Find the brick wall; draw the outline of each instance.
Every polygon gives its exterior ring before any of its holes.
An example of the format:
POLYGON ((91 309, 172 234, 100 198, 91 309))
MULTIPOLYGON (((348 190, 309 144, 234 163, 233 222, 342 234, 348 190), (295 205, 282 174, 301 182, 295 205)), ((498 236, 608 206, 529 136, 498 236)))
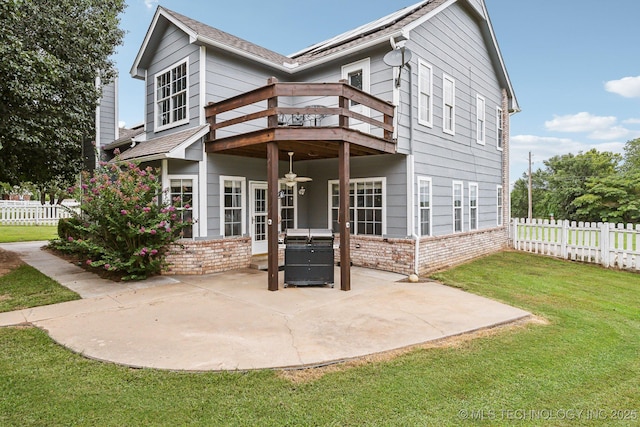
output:
POLYGON ((420 239, 419 274, 424 275, 433 271, 442 269, 468 261, 478 257, 486 255, 506 249, 508 246, 508 227, 494 228, 437 237, 428 237, 420 239))
POLYGON ((200 275, 249 267, 251 258, 251 239, 246 237, 199 241, 181 240, 171 246, 166 256, 166 260, 170 268, 162 274, 167 275, 200 275))
MULTIPOLYGON (((495 228, 437 237, 428 237, 420 239, 419 270, 420 275, 425 275, 431 272, 453 266, 486 255, 506 249, 508 245, 508 229, 504 227, 495 228)), ((353 265, 410 275, 414 272, 415 240, 405 238, 384 238, 372 236, 350 236, 351 258, 353 265)), ((336 263, 340 260, 339 248, 335 252, 336 263)))
MULTIPOLYGON (((359 266, 410 275, 413 271, 414 245, 414 240, 410 239, 393 238, 385 239, 375 236, 360 236, 352 235, 350 239, 351 257, 353 265, 359 266)), ((336 263, 340 258, 339 249, 336 249, 335 256, 336 263)))

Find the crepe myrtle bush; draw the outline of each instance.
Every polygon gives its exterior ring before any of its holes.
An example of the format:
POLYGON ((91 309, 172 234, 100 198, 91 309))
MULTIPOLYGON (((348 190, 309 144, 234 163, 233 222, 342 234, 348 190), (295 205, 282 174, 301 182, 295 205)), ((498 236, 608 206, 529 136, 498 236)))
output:
POLYGON ((183 229, 191 226, 192 220, 183 221, 180 210, 190 208, 188 204, 183 205, 180 197, 165 203, 157 170, 150 167, 142 168, 134 162, 121 163, 116 156, 116 163, 103 163, 91 174, 83 171, 80 185, 69 189, 73 197, 80 202, 80 211, 63 225, 58 239, 51 241, 52 248, 81 256, 85 265, 121 274, 124 281, 141 279, 160 272, 165 265, 164 256, 169 245, 181 237, 183 229))

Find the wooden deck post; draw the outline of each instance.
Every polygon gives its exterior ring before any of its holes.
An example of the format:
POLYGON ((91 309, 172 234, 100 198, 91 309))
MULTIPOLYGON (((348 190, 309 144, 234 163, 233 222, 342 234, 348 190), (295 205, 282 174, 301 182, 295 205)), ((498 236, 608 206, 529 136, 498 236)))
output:
POLYGON ((342 141, 339 148, 339 213, 340 235, 340 259, 341 291, 348 291, 351 289, 350 280, 350 268, 351 264, 350 255, 350 193, 349 189, 350 171, 350 143, 342 141))
POLYGON ((268 291, 278 291, 278 193, 279 189, 278 180, 278 163, 279 159, 278 150, 278 144, 270 141, 267 145, 267 195, 268 213, 267 217, 268 269, 268 291))
MULTIPOLYGON (((278 234, 279 230, 278 223, 278 194, 279 190, 278 177, 278 172, 279 151, 277 142, 269 142, 267 145, 267 203, 268 207, 267 224, 268 280, 268 287, 269 291, 278 291, 278 234)), ((278 107, 278 97, 272 97, 267 100, 269 109, 278 107)), ((273 128, 277 126, 277 116, 268 116, 268 126, 273 128)), ((274 84, 279 81, 274 77, 268 78, 268 84, 274 84)))

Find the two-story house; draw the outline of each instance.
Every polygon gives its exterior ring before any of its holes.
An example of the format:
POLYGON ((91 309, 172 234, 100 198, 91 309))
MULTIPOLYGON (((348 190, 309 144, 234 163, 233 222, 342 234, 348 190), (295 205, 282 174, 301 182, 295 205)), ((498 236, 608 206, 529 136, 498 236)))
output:
POLYGON ((159 6, 131 69, 131 76, 145 81, 145 138, 121 154, 122 160, 135 159, 161 168, 163 182, 171 197, 183 200, 183 215, 196 220, 191 231, 169 255, 173 273, 205 273, 249 266, 251 255, 269 253, 269 290, 277 289, 278 237, 289 228, 332 229, 338 237, 342 289, 348 289, 350 264, 409 274, 421 274, 505 248, 508 240, 508 191, 509 116, 519 109, 483 0, 426 0, 287 57, 159 6))

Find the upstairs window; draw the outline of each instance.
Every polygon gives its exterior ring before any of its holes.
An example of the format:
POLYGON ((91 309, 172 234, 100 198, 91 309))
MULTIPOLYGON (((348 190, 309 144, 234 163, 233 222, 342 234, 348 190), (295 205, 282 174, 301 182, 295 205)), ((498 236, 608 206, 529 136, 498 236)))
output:
POLYGON ((497 149, 499 150, 503 150, 503 110, 499 107, 497 107, 496 109, 497 115, 496 113, 497 121, 497 149))
POLYGON ((187 94, 188 80, 188 69, 186 60, 155 75, 155 98, 156 102, 155 123, 155 127, 156 131, 175 126, 188 122, 187 94))
POLYGON ((485 120, 486 116, 485 101, 484 97, 477 95, 476 102, 476 120, 477 118, 476 129, 477 143, 484 145, 485 143, 485 120))
POLYGON ((455 81, 450 77, 444 74, 443 79, 443 132, 451 134, 455 134, 455 81))
POLYGON ((431 66, 420 60, 419 65, 419 114, 418 118, 420 124, 430 127, 432 126, 432 104, 433 106, 432 97, 433 83, 431 66))

